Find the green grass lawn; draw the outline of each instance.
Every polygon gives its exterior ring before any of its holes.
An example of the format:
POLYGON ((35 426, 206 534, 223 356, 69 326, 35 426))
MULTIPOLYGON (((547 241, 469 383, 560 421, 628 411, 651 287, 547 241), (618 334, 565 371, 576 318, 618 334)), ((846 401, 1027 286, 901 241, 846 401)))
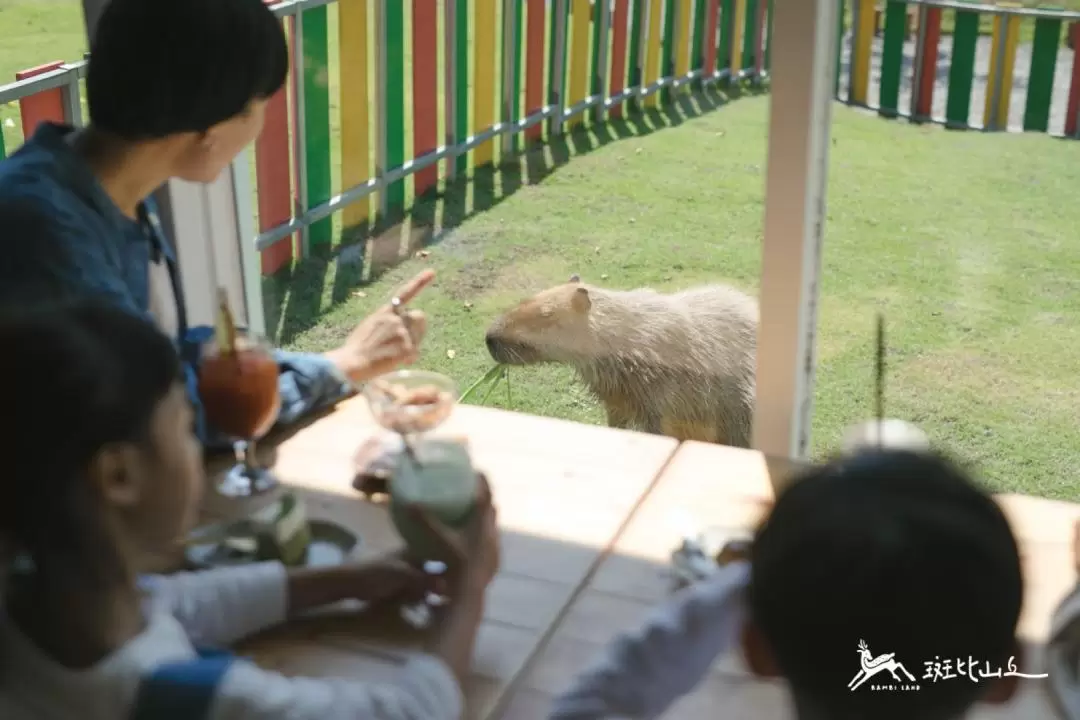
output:
MULTIPOLYGON (((891 349, 888 412, 916 421, 942 442, 981 465, 996 488, 1080 500, 1080 472, 1070 460, 1080 449, 1076 359, 1080 351, 1080 243, 1075 239, 1080 216, 1074 197, 1080 176, 1080 144, 1033 136, 956 133, 889 122, 836 106, 820 334, 820 364, 815 421, 815 451, 820 455, 834 448, 844 427, 871 414, 873 314, 886 311, 891 349)), ((533 152, 518 165, 481 175, 420 206, 408 226, 385 232, 374 240, 315 258, 266 283, 269 324, 284 345, 305 349, 328 348, 418 268, 431 265, 441 276, 422 303, 435 319, 421 364, 450 373, 465 387, 491 366, 481 338, 494 315, 523 296, 578 273, 591 282, 621 289, 645 285, 670 290, 720 279, 755 292, 759 273, 768 98, 750 97, 713 110, 719 96, 710 94, 673 111, 569 137, 564 145, 533 152), (411 255, 424 227, 437 229, 426 254, 396 266, 399 255, 411 255), (553 173, 532 172, 558 164, 553 173)), ((0 0, 0 79, 47 60, 79 58, 84 48, 79 4, 70 0, 0 0)), ((601 423, 601 411, 564 369, 549 367, 513 371, 511 400, 499 389, 492 402, 517 410, 601 423)), ((331 43, 331 98, 336 98, 336 47, 331 43)), ((18 118, 13 106, 0 107, 3 120, 18 118)), ((19 135, 5 126, 10 149, 19 135)))
MULTIPOLYGON (((1073 201, 1080 178, 1080 144, 1033 136, 957 133, 890 122, 836 105, 820 324, 820 363, 814 430, 816 454, 834 449, 844 426, 872 415, 872 320, 877 309, 886 312, 890 348, 889 413, 916 421, 940 442, 979 464, 996 488, 1070 499, 1080 498, 1077 364, 1080 347, 1080 210, 1073 201)), ((570 161, 534 185, 524 167, 507 169, 467 191, 459 188, 422 210, 429 221, 465 219, 437 236, 426 257, 415 258, 361 286, 368 273, 356 257, 310 262, 282 285, 282 310, 268 308, 289 347, 318 351, 338 341, 356 321, 390 296, 397 284, 425 266, 437 269, 440 278, 421 303, 434 320, 421 365, 448 373, 465 387, 491 367, 482 336, 493 316, 525 295, 580 273, 586 281, 618 288, 650 286, 667 291, 721 279, 753 292, 759 279, 768 98, 757 96, 702 113, 696 101, 680 117, 658 115, 595 135, 580 133, 554 152, 570 161), (505 197, 503 185, 522 187, 505 197)), ((513 371, 511 403, 500 388, 488 402, 521 411, 600 423, 603 414, 564 368, 543 367, 513 371)), ((533 164, 553 162, 550 151, 531 156, 533 164)), ((400 238, 390 233, 381 240, 396 246, 400 238)))

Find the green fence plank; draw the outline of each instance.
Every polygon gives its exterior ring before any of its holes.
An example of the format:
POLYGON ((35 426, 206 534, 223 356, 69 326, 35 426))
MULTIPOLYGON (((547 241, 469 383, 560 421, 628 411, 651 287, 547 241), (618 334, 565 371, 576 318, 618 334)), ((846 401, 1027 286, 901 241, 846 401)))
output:
MULTIPOLYGON (((834 86, 834 95, 840 100, 840 84, 842 68, 842 58, 845 34, 845 19, 846 5, 845 0, 838 0, 839 5, 838 14, 836 68, 834 86)), ((772 23, 770 18, 770 33, 772 23)))
POLYGON ((735 4, 735 0, 721 0, 721 14, 719 19, 720 31, 718 50, 718 69, 730 69, 732 34, 735 4))
POLYGON ((699 70, 704 68, 704 54, 703 50, 704 28, 706 17, 706 0, 696 0, 692 33, 691 70, 699 70))
POLYGON ((514 18, 514 37, 512 43, 515 61, 515 69, 513 77, 513 89, 511 111, 511 117, 514 122, 521 120, 522 86, 522 80, 524 72, 523 51, 523 42, 524 18, 527 8, 525 3, 519 3, 514 18))
POLYGON ((6 158, 6 154, 5 141, 3 135, 3 131, 0 127, 0 159, 6 158))
MULTIPOLYGON (((765 20, 766 24, 765 39, 765 45, 763 63, 765 72, 769 72, 771 68, 771 50, 773 18, 773 6, 774 0, 768 0, 767 12, 765 20)), ((838 0, 841 4, 841 9, 840 13, 842 19, 843 7, 843 0, 838 0)))
POLYGON ((758 3, 761 0, 746 0, 746 11, 744 31, 742 60, 741 64, 743 69, 751 69, 755 67, 756 57, 756 41, 757 37, 756 28, 758 8, 758 3))
MULTIPOLYGON (((1048 132, 1050 111, 1058 51, 1060 45, 1062 25, 1061 20, 1050 18, 1036 18, 1023 127, 1025 131, 1048 132)), ((1061 8, 1046 8, 1056 10, 1061 8)))
MULTIPOLYGON (((405 58, 404 3, 391 1, 385 4, 385 46, 386 66, 385 91, 386 101, 385 115, 386 129, 386 171, 401 167, 405 161, 405 58)), ((405 208, 405 183, 403 178, 387 187, 387 210, 392 217, 405 208)))
MULTIPOLYGON (((469 137, 469 49, 470 45, 469 8, 468 0, 447 0, 455 2, 454 52, 455 56, 454 68, 455 72, 455 99, 454 103, 455 117, 455 142, 462 145, 469 137)), ((468 162, 468 154, 462 153, 455 158, 455 172, 462 177, 467 172, 468 162)), ((395 3, 402 4, 405 0, 390 0, 395 3)))
POLYGON ((561 77, 556 78, 555 74, 557 18, 556 9, 556 1, 549 3, 551 17, 549 37, 549 104, 554 104, 557 100, 557 96, 565 98, 566 92, 568 47, 571 36, 570 18, 571 0, 564 0, 564 40, 562 46, 562 67, 563 71, 561 77))
MULTIPOLYGON (((303 12, 302 21, 302 34, 304 69, 303 77, 304 89, 304 126, 306 169, 306 189, 305 200, 309 209, 327 202, 331 196, 330 106, 328 36, 328 9, 324 6, 303 12)), ((327 218, 310 225, 307 236, 311 246, 328 245, 332 242, 332 220, 327 218)))
MULTIPOLYGON (((603 6, 601 2, 593 2, 592 31, 592 43, 590 69, 590 88, 589 92, 591 96, 599 95, 604 96, 603 78, 606 73, 601 66, 600 50, 601 46, 601 30, 602 26, 600 14, 603 6)), ((610 68, 609 58, 605 56, 602 61, 610 68)), ((610 41, 608 47, 610 52, 610 41)))
POLYGON ((898 113, 899 99, 907 18, 907 4, 899 0, 888 0, 885 11, 885 24, 879 92, 879 112, 883 115, 892 117, 898 113))
POLYGON ((641 64, 643 60, 641 42, 641 33, 646 0, 632 0, 631 9, 631 28, 628 40, 628 88, 640 87, 642 81, 641 64))
POLYGON ((967 127, 969 122, 972 90, 975 66, 976 48, 979 32, 979 14, 974 11, 956 11, 955 16, 952 55, 952 60, 949 73, 949 83, 946 107, 946 125, 950 127, 967 127))

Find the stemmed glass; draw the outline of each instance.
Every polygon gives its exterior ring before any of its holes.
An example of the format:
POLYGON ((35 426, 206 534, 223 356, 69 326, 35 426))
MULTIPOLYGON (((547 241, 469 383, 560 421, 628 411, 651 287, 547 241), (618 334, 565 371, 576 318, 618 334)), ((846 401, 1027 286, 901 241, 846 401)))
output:
POLYGON ((277 364, 265 339, 253 333, 237 329, 232 332, 232 345, 215 340, 204 345, 198 376, 198 389, 208 424, 234 440, 236 463, 224 476, 217 486, 218 493, 228 497, 246 497, 266 492, 277 485, 276 479, 269 470, 259 464, 256 457, 256 441, 264 436, 274 424, 280 408, 277 364))
MULTIPOLYGON (((395 526, 413 557, 424 561, 424 571, 436 575, 445 573, 447 568, 424 528, 419 526, 407 510, 411 506, 420 506, 437 520, 452 528, 461 528, 468 522, 474 506, 478 489, 477 476, 465 444, 454 439, 433 437, 430 433, 449 417, 456 402, 457 388, 452 379, 438 373, 410 370, 401 370, 378 378, 365 386, 365 394, 374 417, 381 426, 400 435, 404 447, 389 481, 390 511, 395 526)), ((447 599, 432 593, 423 602, 402 609, 403 617, 413 625, 425 625, 430 618, 431 607, 443 605, 447 599)))

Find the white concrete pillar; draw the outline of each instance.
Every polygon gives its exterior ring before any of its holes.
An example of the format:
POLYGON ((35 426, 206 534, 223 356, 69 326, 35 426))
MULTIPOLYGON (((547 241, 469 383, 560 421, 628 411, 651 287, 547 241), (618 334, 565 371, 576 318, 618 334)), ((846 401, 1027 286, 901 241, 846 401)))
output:
POLYGON ((815 363, 815 339, 836 55, 838 0, 774 0, 772 23, 770 115, 762 274, 760 292, 761 316, 757 354, 757 400, 752 444, 767 455, 802 460, 809 450, 815 363))
MULTIPOLYGON (((178 181, 170 182, 156 194, 165 228, 177 252, 187 303, 187 315, 190 325, 213 324, 216 288, 225 287, 238 320, 257 332, 265 332, 258 255, 254 248, 255 222, 250 181, 250 154, 246 150, 217 181, 208 185, 199 185, 178 181)), ((99 17, 109 0, 81 0, 88 37, 92 37, 99 17)))

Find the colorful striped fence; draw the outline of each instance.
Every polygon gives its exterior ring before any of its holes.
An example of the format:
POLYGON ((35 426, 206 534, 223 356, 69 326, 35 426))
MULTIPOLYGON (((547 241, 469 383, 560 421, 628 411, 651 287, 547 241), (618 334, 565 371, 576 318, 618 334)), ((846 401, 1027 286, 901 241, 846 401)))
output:
MULTIPOLYGON (((528 142, 541 142, 574 127, 624 116, 629 107, 657 108, 685 88, 735 79, 759 80, 769 73, 770 0, 339 0, 289 0, 273 6, 285 27, 291 50, 291 70, 288 85, 268 102, 264 131, 254 144, 256 203, 263 274, 273 274, 314 249, 332 245, 337 222, 345 230, 399 218, 413 199, 438 190, 442 181, 508 159, 528 142)), ((65 94, 77 87, 84 66, 54 63, 20 73, 16 84, 0 87, 0 103, 19 102, 24 137, 42 120, 82 121, 65 94)))
POLYGON ((918 122, 936 122, 951 128, 1031 131, 1077 138, 1080 102, 1080 14, 1051 7, 1035 9, 1004 2, 994 5, 954 0, 847 0, 851 21, 840 55, 847 58, 846 73, 838 69, 836 97, 850 104, 869 108, 886 117, 901 117, 918 122), (876 94, 871 87, 872 69, 879 69, 876 94), (1022 44, 1026 61, 1018 63, 1022 44), (945 27, 953 28, 950 37, 942 32, 945 27))
MULTIPOLYGON (((438 190, 441 182, 512 156, 527 142, 541 142, 578 125, 622 117, 630 107, 658 108, 685 85, 767 76, 770 64, 771 0, 302 0, 289 0, 274 7, 286 28, 293 56, 289 84, 268 104, 265 129, 255 144, 256 203, 263 273, 271 274, 335 239, 335 224, 347 229, 399 218, 413 199, 438 190)), ((1080 13, 946 0, 839 0, 845 37, 835 85, 838 99, 875 110, 883 116, 937 122, 953 128, 1014 129, 1080 137, 1080 13), (1015 88, 1023 88, 1022 118, 1015 88)), ((14 83, 0 87, 0 105, 16 102, 23 138, 42 121, 80 122, 79 85, 86 66, 56 61, 18 73, 14 83)), ((13 148, 0 133, 0 157, 13 148)))

